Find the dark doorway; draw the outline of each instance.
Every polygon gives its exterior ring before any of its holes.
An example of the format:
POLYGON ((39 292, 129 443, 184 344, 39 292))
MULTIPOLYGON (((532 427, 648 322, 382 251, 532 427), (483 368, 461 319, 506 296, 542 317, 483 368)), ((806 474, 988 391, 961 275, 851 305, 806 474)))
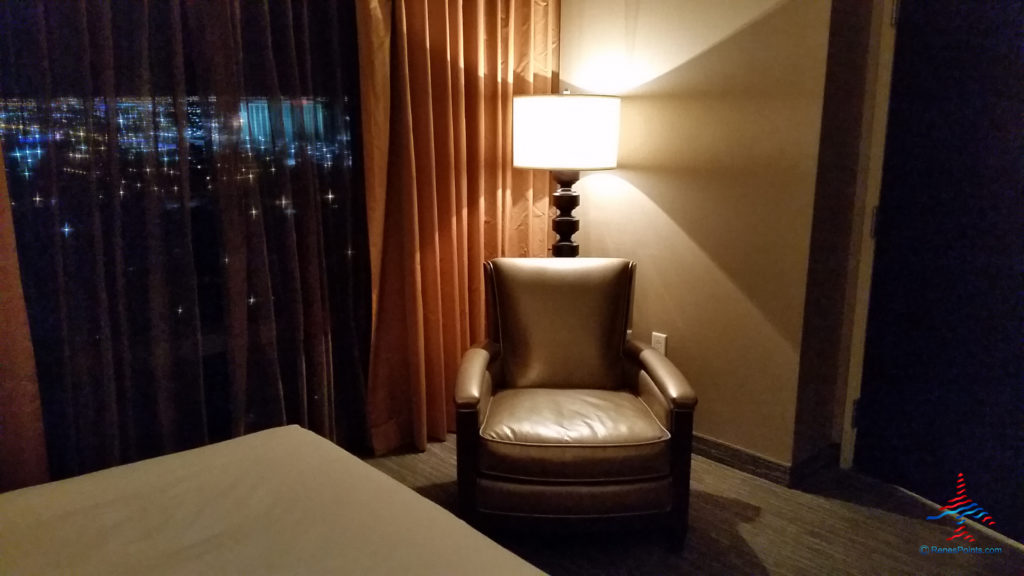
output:
POLYGON ((958 474, 964 474, 968 495, 992 515, 995 530, 1024 541, 1024 175, 1024 3, 903 0, 899 15, 870 307, 855 464, 863 472, 904 487, 940 504, 956 495, 958 474))

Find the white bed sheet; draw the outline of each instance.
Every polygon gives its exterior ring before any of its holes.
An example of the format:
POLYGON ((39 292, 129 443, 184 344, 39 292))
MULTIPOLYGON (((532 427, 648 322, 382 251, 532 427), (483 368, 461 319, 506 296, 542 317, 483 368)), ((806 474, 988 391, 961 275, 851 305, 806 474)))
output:
POLYGON ((0 575, 72 574, 79 575, 243 574, 248 575, 320 574, 480 574, 489 576, 540 573, 533 567, 438 506, 322 438, 295 425, 261 432, 213 445, 0 495, 0 575))

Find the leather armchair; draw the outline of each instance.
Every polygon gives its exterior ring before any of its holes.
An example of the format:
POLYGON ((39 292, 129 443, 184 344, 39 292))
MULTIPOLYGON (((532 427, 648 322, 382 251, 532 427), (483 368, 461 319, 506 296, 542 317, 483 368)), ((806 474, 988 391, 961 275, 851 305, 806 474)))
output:
POLYGON ((684 376, 666 357, 649 346, 625 338, 629 319, 635 264, 627 260, 589 258, 563 259, 499 258, 485 264, 488 340, 469 349, 462 359, 455 388, 459 511, 465 519, 497 515, 588 518, 648 514, 667 515, 681 544, 687 528, 693 417, 697 397, 684 376))

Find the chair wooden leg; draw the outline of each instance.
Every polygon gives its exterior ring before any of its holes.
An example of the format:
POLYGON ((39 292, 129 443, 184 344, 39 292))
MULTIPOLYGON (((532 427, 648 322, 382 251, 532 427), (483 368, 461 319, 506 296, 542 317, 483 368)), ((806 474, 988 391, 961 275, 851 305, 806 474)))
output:
POLYGON ((692 410, 676 410, 672 412, 672 471, 673 493, 673 508, 670 514, 671 536, 678 550, 683 548, 688 530, 691 465, 693 418, 692 410))
POLYGON ((682 521, 678 510, 672 509, 662 515, 659 525, 661 529, 661 540, 664 550, 671 553, 682 553, 685 547, 688 531, 688 524, 682 521))
POLYGON ((680 551, 684 549, 688 531, 688 506, 681 510, 673 510, 671 514, 670 523, 670 528, 669 532, 672 539, 672 548, 680 551))
POLYGON ((458 491, 457 506, 458 515, 468 523, 473 524, 476 516, 476 478, 478 445, 478 414, 475 410, 457 410, 456 417, 457 487, 458 491))

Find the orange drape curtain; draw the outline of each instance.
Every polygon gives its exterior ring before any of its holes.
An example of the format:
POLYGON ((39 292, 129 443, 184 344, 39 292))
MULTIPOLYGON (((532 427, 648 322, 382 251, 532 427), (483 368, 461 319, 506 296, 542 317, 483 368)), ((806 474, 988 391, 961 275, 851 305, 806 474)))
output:
POLYGON ((559 0, 365 0, 357 3, 366 186, 373 288, 374 322, 368 402, 368 416, 374 450, 379 454, 408 443, 424 450, 428 439, 443 440, 454 425, 452 390, 462 351, 484 336, 483 261, 500 256, 546 256, 550 239, 550 181, 548 173, 511 168, 511 112, 513 95, 551 93, 557 89, 559 0))
POLYGON ((0 426, 0 492, 44 482, 49 479, 47 457, 34 355, 22 287, 12 218, 10 197, 7 188, 3 158, 0 153, 0 328, 0 426))

